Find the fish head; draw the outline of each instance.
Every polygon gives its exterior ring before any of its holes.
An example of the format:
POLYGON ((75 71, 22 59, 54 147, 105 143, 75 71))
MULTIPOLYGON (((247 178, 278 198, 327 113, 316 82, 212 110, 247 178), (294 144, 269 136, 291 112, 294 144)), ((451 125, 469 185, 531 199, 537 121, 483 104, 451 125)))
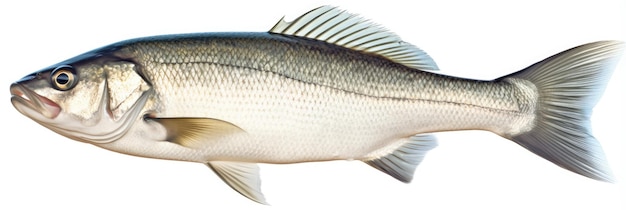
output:
POLYGON ((10 86, 11 100, 13 105, 19 112, 40 124, 66 137, 83 142, 92 143, 106 143, 118 139, 125 134, 135 121, 140 119, 151 90, 150 86, 136 70, 137 66, 134 62, 99 51, 87 53, 25 76, 10 86))

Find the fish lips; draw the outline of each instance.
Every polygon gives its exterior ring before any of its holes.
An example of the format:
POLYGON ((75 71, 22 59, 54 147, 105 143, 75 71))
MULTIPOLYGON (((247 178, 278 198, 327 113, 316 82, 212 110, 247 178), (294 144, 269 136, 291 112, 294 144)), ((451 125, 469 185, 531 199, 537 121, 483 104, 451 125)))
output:
POLYGON ((29 117, 33 118, 37 115, 43 116, 49 119, 54 119, 59 115, 61 111, 61 107, 56 103, 51 100, 36 93, 30 90, 19 83, 13 83, 10 87, 11 98, 11 102, 16 109, 21 113, 29 117))

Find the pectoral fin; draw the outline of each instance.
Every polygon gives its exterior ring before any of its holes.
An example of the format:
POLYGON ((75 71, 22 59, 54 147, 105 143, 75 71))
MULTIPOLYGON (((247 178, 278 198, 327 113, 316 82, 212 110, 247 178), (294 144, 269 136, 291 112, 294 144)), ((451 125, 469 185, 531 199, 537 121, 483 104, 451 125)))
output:
POLYGON ((152 118, 154 121, 159 123, 165 127, 167 131, 167 141, 191 148, 201 148, 211 141, 235 134, 240 133, 245 133, 245 131, 235 125, 228 122, 216 119, 206 118, 152 118))
POLYGON ((363 161, 373 167, 403 182, 407 183, 412 180, 415 169, 423 159, 428 151, 437 146, 437 142, 435 137, 431 135, 417 135, 409 138, 408 141, 392 152, 384 156, 363 161))
POLYGON ((251 163, 232 162, 220 161, 212 161, 205 164, 208 166, 225 182, 233 189, 240 193, 242 195, 256 202, 263 204, 267 204, 261 190, 261 182, 259 174, 259 168, 257 164, 251 163))

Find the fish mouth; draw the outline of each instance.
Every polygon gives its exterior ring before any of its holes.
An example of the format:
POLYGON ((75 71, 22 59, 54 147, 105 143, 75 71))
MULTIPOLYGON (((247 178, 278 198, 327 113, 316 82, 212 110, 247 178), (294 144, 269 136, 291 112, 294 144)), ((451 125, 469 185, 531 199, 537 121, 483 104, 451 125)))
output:
POLYGON ((61 107, 56 103, 47 98, 40 95, 18 83, 14 83, 10 85, 11 100, 12 104, 18 111, 27 116, 31 117, 35 117, 35 112, 47 118, 52 119, 56 118, 61 112, 61 107))

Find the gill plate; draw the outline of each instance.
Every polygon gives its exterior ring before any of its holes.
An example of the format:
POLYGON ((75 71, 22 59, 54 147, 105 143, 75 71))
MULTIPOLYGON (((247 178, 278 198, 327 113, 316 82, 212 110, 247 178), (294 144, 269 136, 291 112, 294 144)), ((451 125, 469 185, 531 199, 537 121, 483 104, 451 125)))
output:
MULTIPOLYGON (((112 142, 120 138, 126 134, 132 125, 133 121, 140 119, 142 109, 146 104, 150 95, 154 90, 151 88, 141 94, 137 101, 120 117, 116 119, 115 118, 110 108, 110 97, 107 84, 105 81, 104 86, 103 95, 98 106, 98 110, 93 119, 93 123, 90 127, 81 129, 84 125, 66 125, 61 126, 50 124, 42 124, 45 126, 53 130, 57 131, 63 135, 76 140, 85 142, 102 144, 112 142)), ((57 118, 60 123, 82 123, 67 119, 62 119, 69 116, 61 115, 57 118)))

